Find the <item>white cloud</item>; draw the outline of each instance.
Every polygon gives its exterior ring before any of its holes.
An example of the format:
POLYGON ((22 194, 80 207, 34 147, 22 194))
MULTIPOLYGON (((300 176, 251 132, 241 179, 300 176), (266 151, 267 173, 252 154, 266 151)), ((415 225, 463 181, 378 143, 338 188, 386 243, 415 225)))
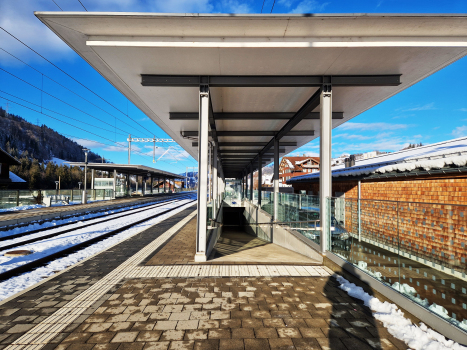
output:
POLYGON ((292 13, 306 13, 319 12, 323 11, 325 7, 330 3, 328 2, 320 2, 316 0, 304 0, 300 2, 299 2, 295 8, 290 11, 292 13))
POLYGON ((393 124, 381 122, 373 123, 358 123, 348 122, 339 126, 339 130, 357 130, 361 131, 378 130, 392 130, 405 129, 409 127, 411 125, 405 124, 393 124))
POLYGON ((372 136, 365 136, 361 135, 344 133, 345 134, 339 134, 332 137, 335 138, 342 138, 350 140, 354 139, 359 140, 365 140, 373 138, 372 136))
MULTIPOLYGON (((35 10, 48 11, 54 11, 59 10, 52 1, 40 0, 35 1, 23 0, 15 1, 0 1, 0 26, 37 51, 47 57, 54 57, 64 59, 68 59, 72 57, 72 50, 59 38, 35 17, 33 13, 35 10)), ((45 62, 38 56, 13 38, 4 31, 0 31, 0 40, 2 47, 6 49, 14 55, 28 62, 45 62)), ((18 61, 2 51, 0 55, 0 60, 5 64, 18 64, 18 61)))
POLYGON ((210 0, 154 0, 150 6, 149 11, 171 13, 202 13, 211 12, 214 8, 210 0))
POLYGON ((315 152, 295 152, 288 155, 286 156, 295 157, 303 157, 301 156, 308 157, 319 157, 319 153, 315 152))
POLYGON ((416 143, 422 140, 422 135, 415 135, 411 136, 407 136, 387 137, 382 137, 372 142, 363 143, 347 144, 339 149, 348 153, 362 152, 366 152, 375 150, 384 151, 397 151, 407 146, 411 143, 416 143))
POLYGON ((83 147, 84 147, 92 149, 95 148, 101 148, 106 146, 106 145, 100 142, 92 140, 83 139, 75 138, 71 139, 83 147))
MULTIPOLYGON (((13 1, 5 0, 0 0, 0 26, 55 63, 60 60, 70 60, 76 57, 73 52, 65 43, 34 16, 34 11, 61 11, 51 0, 17 0, 13 1)), ((145 1, 131 0, 82 0, 85 7, 90 11, 119 12, 154 12, 177 13, 204 13, 215 12, 238 13, 247 13, 252 12, 248 3, 237 0, 223 0, 219 1, 209 0, 149 0, 145 1)), ((44 63, 45 61, 6 33, 0 30, 0 41, 5 49, 28 63, 44 63)), ((60 7, 65 11, 85 11, 77 1, 56 0, 60 7)), ((0 60, 3 64, 14 65, 20 64, 17 60, 0 50, 0 60)))
POLYGON ((467 112, 467 108, 461 108, 459 109, 458 110, 458 111, 467 112))
POLYGON ((426 104, 422 106, 418 106, 410 108, 404 109, 402 110, 405 111, 418 111, 431 110, 438 109, 434 107, 434 102, 431 103, 427 104, 426 104))
POLYGON ((467 126, 465 125, 457 127, 452 131, 452 133, 456 138, 460 137, 467 136, 467 126))
POLYGON ((236 0, 224 0, 220 1, 215 4, 214 11, 218 13, 236 13, 243 14, 252 12, 250 6, 246 3, 241 2, 236 0))

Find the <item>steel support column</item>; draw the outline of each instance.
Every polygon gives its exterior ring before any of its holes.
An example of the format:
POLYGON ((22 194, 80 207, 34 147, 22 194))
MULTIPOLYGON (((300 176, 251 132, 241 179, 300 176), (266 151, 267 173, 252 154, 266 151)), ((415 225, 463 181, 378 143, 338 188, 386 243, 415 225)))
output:
POLYGON ((253 172, 254 174, 253 166, 254 165, 250 164, 250 190, 249 197, 251 198, 249 198, 252 203, 253 200, 253 172))
POLYGON ((95 169, 91 169, 91 189, 94 190, 94 183, 95 173, 95 169))
POLYGON ((259 207, 261 207, 262 191, 261 193, 262 185, 262 165, 263 167, 262 161, 262 157, 260 154, 258 157, 258 203, 257 203, 259 207))
POLYGON ((115 200, 116 196, 116 188, 117 176, 117 172, 118 171, 114 170, 113 177, 114 181, 113 182, 113 197, 115 200))
POLYGON ((201 84, 199 92, 199 126, 198 131, 199 135, 198 142, 198 197, 197 237, 196 244, 196 250, 195 261, 199 262, 206 261, 207 216, 208 178, 208 151, 209 146, 208 142, 209 124, 210 95, 208 86, 202 85, 201 84))
POLYGON ((321 252, 325 253, 329 246, 330 232, 330 225, 328 203, 332 193, 331 153, 332 147, 332 141, 331 137, 332 131, 332 94, 331 85, 324 85, 321 91, 320 98, 320 175, 319 179, 320 189, 319 197, 320 203, 320 223, 322 231, 321 234, 321 252))
POLYGON ((275 139, 274 142, 274 166, 273 170, 274 172, 273 176, 274 190, 274 205, 274 213, 273 217, 276 222, 278 221, 278 212, 279 190, 279 140, 275 139))
POLYGON ((215 143, 213 146, 213 154, 212 175, 212 191, 213 205, 213 209, 212 213, 213 219, 215 219, 219 203, 218 192, 218 172, 217 165, 218 167, 217 153, 218 149, 215 143))
POLYGON ((151 174, 151 195, 154 194, 153 183, 153 177, 151 174))

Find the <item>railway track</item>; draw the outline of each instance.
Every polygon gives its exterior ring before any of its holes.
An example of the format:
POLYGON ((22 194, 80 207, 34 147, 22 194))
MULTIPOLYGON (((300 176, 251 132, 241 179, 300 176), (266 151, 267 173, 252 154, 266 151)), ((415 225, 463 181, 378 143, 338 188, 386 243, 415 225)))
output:
MULTIPOLYGON (((65 220, 77 218, 71 222, 64 223, 56 226, 55 227, 72 224, 78 221, 83 221, 78 218, 84 215, 103 213, 101 216, 106 215, 105 213, 110 210, 118 211, 130 207, 138 206, 139 207, 143 206, 150 205, 155 202, 159 202, 162 200, 170 200, 173 198, 177 198, 188 195, 185 193, 180 193, 178 194, 171 194, 170 196, 158 197, 154 197, 153 201, 149 200, 144 202, 139 202, 123 203, 119 206, 112 208, 90 209, 82 214, 78 214, 74 213, 66 216, 61 217, 58 215, 57 217, 19 224, 4 226, 0 226, 0 233, 14 229, 19 228, 30 226, 32 224, 37 224, 41 225, 48 222, 58 220, 65 220)), ((0 237, 0 241, 1 241, 3 237, 0 237)), ((95 217, 99 217, 97 214, 95 217)))
POLYGON ((11 249, 20 244, 23 245, 41 240, 58 236, 62 234, 70 232, 74 230, 84 228, 101 223, 107 222, 113 220, 153 209, 166 204, 176 202, 182 200, 187 197, 180 198, 158 202, 154 204, 142 207, 126 210, 122 212, 111 214, 104 217, 94 217, 50 227, 28 231, 12 235, 1 237, 0 242, 16 240, 17 239, 40 234, 40 235, 31 239, 22 241, 16 241, 8 245, 0 244, 0 251, 11 249), (76 226, 70 228, 47 234, 48 231, 53 231, 71 225, 76 226), (87 222, 92 221, 90 224, 81 225, 82 222, 87 222))
MULTIPOLYGON (((131 228, 132 227, 161 216, 186 205, 190 203, 194 203, 196 199, 190 200, 186 200, 189 198, 177 198, 177 199, 160 203, 149 208, 135 212, 129 213, 123 216, 138 215, 143 211, 147 211, 178 202, 184 202, 176 207, 172 207, 154 214, 144 216, 144 218, 136 220, 120 226, 116 229, 111 230, 76 244, 67 247, 58 251, 24 264, 0 273, 0 282, 4 281, 24 273, 30 272, 55 260, 77 252, 85 248, 131 228)), ((106 220, 101 220, 97 223, 93 223, 75 228, 66 231, 80 230, 84 227, 90 227, 101 224, 103 222, 110 222, 113 220, 118 220, 122 218, 122 215, 106 220)), ((38 240, 27 240, 33 243, 43 241, 54 237, 54 236, 48 234, 48 237, 43 237, 38 240)), ((18 248, 28 244, 23 241, 17 243, 14 248, 18 248)), ((55 237, 65 233, 61 231, 55 237)), ((0 250, 4 251, 6 246, 3 246, 0 250)), ((13 248, 13 244, 7 245, 7 246, 13 248)))

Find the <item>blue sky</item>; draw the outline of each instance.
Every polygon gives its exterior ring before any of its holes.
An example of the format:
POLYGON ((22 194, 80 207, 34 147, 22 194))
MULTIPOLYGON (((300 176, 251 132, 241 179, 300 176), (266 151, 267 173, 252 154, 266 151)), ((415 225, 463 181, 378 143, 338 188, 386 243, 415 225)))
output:
MULTIPOLYGON (((0 0, 0 26, 20 39, 97 94, 98 97, 0 30, 0 48, 7 51, 32 67, 27 66, 0 49, 0 105, 4 108, 8 101, 10 113, 19 114, 32 123, 45 124, 116 163, 127 163, 126 137, 129 132, 135 137, 155 137, 168 138, 166 134, 108 83, 93 69, 34 17, 33 11, 85 11, 78 0, 0 0), (56 84, 51 79, 63 85, 66 89, 56 84)), ((386 151, 396 151, 411 143, 428 144, 467 135, 467 58, 463 58, 435 74, 333 130, 333 155, 337 156, 343 153, 357 153, 375 150, 386 151)), ((365 0, 357 1, 275 0, 242 1, 238 0, 80 0, 89 11, 181 12, 220 13, 261 13, 291 13, 467 13, 467 0, 447 1, 365 0)), ((196 161, 178 146, 174 146, 155 166, 161 169, 178 173, 184 172, 187 166, 196 166, 196 161)), ((152 166, 152 144, 136 144, 131 163, 152 166)), ((315 154, 320 150, 318 139, 297 150, 294 154, 315 154)), ((157 150, 156 158, 167 150, 165 145, 157 150)))

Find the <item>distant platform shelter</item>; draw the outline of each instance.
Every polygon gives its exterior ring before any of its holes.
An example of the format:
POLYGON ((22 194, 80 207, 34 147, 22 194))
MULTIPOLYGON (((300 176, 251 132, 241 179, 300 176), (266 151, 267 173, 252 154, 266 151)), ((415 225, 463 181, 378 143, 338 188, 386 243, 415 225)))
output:
MULTIPOLYGON (((172 184, 175 184, 175 181, 187 178, 184 176, 168 172, 158 169, 142 165, 119 164, 107 163, 88 163, 87 166, 91 171, 91 189, 112 190, 116 197, 122 197, 134 194, 145 195, 163 192, 167 192, 175 190, 172 184), (158 185, 163 182, 163 186, 158 185)), ((85 166, 85 162, 70 162, 69 165, 83 167, 85 166)))

